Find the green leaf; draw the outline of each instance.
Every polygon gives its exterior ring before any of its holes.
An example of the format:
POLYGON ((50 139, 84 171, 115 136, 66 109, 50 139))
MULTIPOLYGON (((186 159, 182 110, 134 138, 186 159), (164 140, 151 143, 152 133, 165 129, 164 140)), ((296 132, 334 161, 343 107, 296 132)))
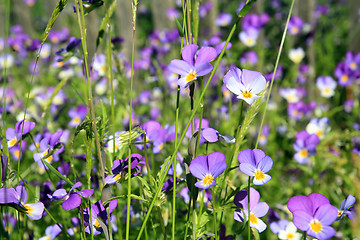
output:
POLYGON ((68 179, 68 178, 64 176, 59 172, 50 164, 45 160, 45 162, 42 158, 41 160, 45 166, 46 165, 49 169, 49 170, 57 176, 65 181, 72 186, 74 185, 74 183, 68 179))
POLYGON ((249 11, 252 6, 256 1, 257 0, 253 0, 253 1, 248 2, 240 11, 238 15, 239 18, 241 18, 245 16, 249 11))
POLYGON ((178 30, 179 35, 182 39, 184 37, 184 33, 183 28, 177 18, 175 17, 176 26, 178 30))

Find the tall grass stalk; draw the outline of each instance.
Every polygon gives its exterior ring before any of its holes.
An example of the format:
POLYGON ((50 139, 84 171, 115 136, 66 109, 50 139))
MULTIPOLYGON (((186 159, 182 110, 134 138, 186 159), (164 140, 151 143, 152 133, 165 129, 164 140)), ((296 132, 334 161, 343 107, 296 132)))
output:
MULTIPOLYGON (((131 137, 132 119, 132 101, 133 89, 134 67, 134 61, 135 43, 136 21, 137 7, 138 1, 134 0, 132 4, 132 12, 133 20, 132 37, 133 35, 132 42, 132 58, 131 69, 130 90, 130 94, 129 113, 129 134, 131 137)), ((128 168, 128 187, 127 204, 127 208, 126 229, 126 239, 128 240, 129 239, 130 227, 130 217, 131 195, 131 141, 129 137, 128 168)))
MULTIPOLYGON (((228 36, 225 44, 217 60, 208 80, 201 93, 199 99, 195 105, 194 109, 186 126, 176 147, 175 148, 165 172, 168 172, 169 169, 174 160, 176 154, 181 144, 181 143, 185 136, 190 124, 194 118, 197 111, 208 87, 216 71, 225 52, 226 48, 232 37, 234 33, 241 18, 242 18, 246 15, 250 8, 257 0, 254 0, 245 5, 241 11, 239 12, 238 17, 230 32, 228 36)), ((155 192, 154 197, 150 205, 146 216, 138 234, 137 239, 139 240, 145 227, 147 221, 151 213, 152 209, 164 183, 166 175, 163 174, 160 180, 158 187, 155 192)))

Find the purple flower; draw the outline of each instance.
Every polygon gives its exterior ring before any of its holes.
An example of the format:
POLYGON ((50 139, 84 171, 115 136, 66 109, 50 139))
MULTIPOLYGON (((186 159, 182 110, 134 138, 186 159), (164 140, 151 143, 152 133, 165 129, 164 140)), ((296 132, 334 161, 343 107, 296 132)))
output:
POLYGON ((221 26, 224 27, 229 25, 232 19, 232 15, 228 13, 221 13, 215 21, 215 23, 217 26, 221 26))
POLYGON ((34 128, 35 128, 35 123, 30 121, 25 120, 25 122, 24 123, 23 120, 16 123, 15 129, 9 128, 6 131, 6 137, 9 149, 10 148, 11 148, 18 144, 20 141, 21 135, 21 131, 23 135, 23 136, 27 134, 29 132, 34 128))
POLYGON ((16 209, 25 213, 30 219, 34 220, 38 220, 42 218, 42 216, 44 209, 44 205, 42 202, 30 203, 26 203, 27 201, 27 192, 24 186, 18 186, 17 185, 16 190, 12 188, 1 188, 0 191, 0 204, 8 205, 15 208, 16 209))
POLYGON ((89 189, 83 190, 76 192, 71 192, 76 188, 78 188, 82 186, 82 182, 78 182, 73 185, 69 192, 66 192, 66 190, 61 188, 57 190, 51 195, 48 194, 48 197, 52 200, 64 200, 62 204, 63 209, 66 210, 70 210, 79 207, 81 203, 81 197, 89 197, 93 194, 94 190, 93 189, 89 189))
POLYGON ((58 143, 59 145, 59 140, 61 136, 63 133, 63 131, 58 131, 45 138, 40 141, 40 153, 34 153, 33 156, 35 162, 38 162, 39 166, 44 169, 45 167, 41 161, 41 159, 45 160, 50 163, 51 163, 53 159, 58 160, 58 155, 62 150, 60 149, 59 151, 55 152, 55 147, 58 143))
POLYGON ((353 80, 351 75, 351 71, 347 64, 343 62, 340 62, 337 66, 334 72, 334 76, 338 79, 338 84, 345 87, 351 85, 353 80))
POLYGON ((61 228, 56 224, 54 225, 48 226, 45 231, 45 235, 47 235, 40 238, 38 239, 41 240, 51 240, 55 239, 57 235, 61 232, 61 228))
POLYGON ((352 207, 355 203, 356 202, 356 198, 353 196, 349 194, 341 203, 340 208, 338 211, 338 216, 336 220, 338 221, 342 219, 344 215, 345 216, 348 216, 351 221, 353 217, 353 207, 352 207))
POLYGON ((240 64, 243 65, 251 66, 257 63, 258 61, 258 56, 256 52, 254 51, 248 51, 243 53, 240 59, 240 64))
POLYGON ((316 154, 316 147, 319 143, 320 141, 319 137, 315 134, 310 134, 306 131, 304 130, 296 134, 296 140, 294 144, 293 143, 293 147, 296 152, 295 156, 294 157, 298 163, 302 164, 306 164, 307 163, 309 159, 308 157, 316 154))
POLYGON ((360 65, 360 53, 357 53, 356 56, 353 52, 349 51, 346 53, 346 57, 345 62, 350 69, 350 70, 355 71, 357 70, 359 65, 360 65))
POLYGON ((316 80, 316 85, 317 87, 320 91, 321 92, 321 96, 328 98, 332 97, 335 93, 334 91, 337 85, 336 81, 334 81, 332 77, 328 76, 319 76, 316 80))
POLYGON ((259 192, 254 189, 255 188, 250 187, 250 215, 249 217, 248 194, 247 190, 243 190, 237 193, 234 199, 234 204, 241 209, 236 209, 234 213, 234 218, 236 221, 243 222, 250 221, 250 227, 257 229, 259 232, 263 232, 266 228, 266 224, 259 218, 266 215, 269 209, 268 203, 263 202, 259 202, 260 196, 259 192))
MULTIPOLYGON (((122 180, 128 172, 128 156, 125 160, 119 159, 121 160, 116 160, 113 162, 112 173, 114 174, 108 175, 105 179, 105 183, 109 184, 110 185, 115 183, 118 181, 122 180)), ((131 157, 131 164, 132 176, 134 176, 138 174, 141 170, 141 166, 139 164, 142 158, 143 157, 139 154, 132 154, 131 157)))
POLYGON ((75 109, 70 109, 68 113, 69 117, 71 117, 72 120, 69 122, 69 126, 74 127, 78 126, 82 120, 86 117, 87 113, 87 109, 86 106, 82 105, 80 105, 75 109))
POLYGON ((195 44, 191 44, 184 47, 182 51, 182 56, 183 60, 175 59, 171 61, 168 67, 169 71, 177 74, 182 76, 177 83, 183 88, 188 87, 190 83, 197 79, 197 77, 204 76, 212 71, 213 67, 209 62, 217 57, 217 53, 215 49, 211 47, 203 47, 199 50, 197 56, 196 53, 199 47, 195 44))
POLYGON ((292 35, 298 35, 301 31, 302 26, 303 28, 303 21, 300 17, 294 16, 292 17, 291 17, 289 22, 288 24, 289 34, 292 35))
POLYGON ((217 178, 226 168, 225 154, 219 152, 215 152, 208 155, 201 155, 193 159, 190 164, 189 169, 192 175, 201 180, 197 182, 195 184, 196 187, 204 189, 208 189, 216 184, 215 178, 217 178))
POLYGON ((239 153, 238 158, 240 165, 240 171, 247 175, 251 177, 254 177, 253 183, 256 185, 262 185, 266 183, 271 180, 271 176, 267 174, 266 174, 272 167, 273 163, 272 159, 268 156, 266 156, 264 152, 262 150, 258 149, 250 150, 252 149, 245 149, 239 153))
POLYGON ((248 47, 252 47, 255 46, 257 39, 259 35, 259 30, 258 30, 254 28, 250 28, 245 31, 241 31, 239 34, 239 38, 244 45, 248 47))
POLYGON ((250 105, 259 97, 258 94, 262 92, 266 85, 266 81, 264 77, 261 73, 244 69, 242 71, 238 68, 232 68, 224 77, 223 81, 226 86, 230 91, 236 95, 238 99, 242 99, 250 105))
POLYGON ((273 222, 270 224, 270 228, 272 232, 278 235, 279 239, 290 240, 300 240, 302 235, 301 234, 297 232, 297 229, 295 225, 291 222, 285 219, 284 219, 277 222, 273 222))
MULTIPOLYGON (((108 225, 108 218, 107 211, 103 205, 101 201, 97 202, 91 206, 91 221, 90 218, 90 213, 89 208, 84 209, 84 217, 85 223, 87 226, 85 229, 86 232, 90 234, 91 233, 90 228, 91 226, 92 228, 93 235, 97 235, 102 233, 103 230, 101 226, 100 222, 105 223, 103 224, 108 225), (89 225, 92 223, 92 226, 89 225)), ((114 200, 110 201, 108 206, 109 210, 109 214, 111 214, 114 209, 116 208, 118 201, 119 200, 114 200)))
POLYGON ((293 222, 297 228, 303 231, 306 231, 309 236, 320 239, 328 239, 335 235, 335 231, 330 225, 337 219, 338 212, 337 208, 331 205, 328 199, 324 196, 318 193, 312 193, 308 196, 297 196, 290 198, 287 204, 288 208, 293 215, 293 222))

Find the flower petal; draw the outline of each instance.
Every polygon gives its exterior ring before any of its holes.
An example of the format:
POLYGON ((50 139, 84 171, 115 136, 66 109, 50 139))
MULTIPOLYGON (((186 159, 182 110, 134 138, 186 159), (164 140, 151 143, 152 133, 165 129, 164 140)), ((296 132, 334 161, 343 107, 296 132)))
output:
POLYGON ((252 93, 254 94, 258 94, 263 91, 266 85, 266 80, 262 74, 260 72, 243 69, 242 81, 246 88, 248 90, 252 93))
POLYGON ((42 202, 39 202, 35 203, 30 203, 23 205, 29 210, 26 213, 26 214, 30 219, 34 220, 38 220, 42 218, 42 216, 44 209, 44 204, 42 202))
POLYGON ((328 204, 330 204, 329 200, 326 197, 319 193, 312 193, 308 196, 312 202, 313 206, 313 214, 315 213, 317 209, 323 205, 328 204))
POLYGON ((255 177, 253 181, 254 185, 263 185, 270 181, 271 180, 271 176, 267 174, 264 174, 264 179, 260 180, 257 180, 255 177))
POLYGON ((195 67, 196 67, 205 63, 208 63, 217 57, 217 53, 215 49, 211 47, 202 47, 199 51, 195 61, 195 67))
POLYGON ((206 175, 206 174, 210 173, 207 163, 207 156, 205 155, 200 155, 192 160, 190 165, 189 168, 190 171, 192 175, 199 179, 203 179, 206 175))
POLYGON ((313 219, 312 216, 307 213, 307 212, 299 210, 297 210, 293 212, 293 222, 295 226, 299 229, 303 231, 307 231, 310 227, 310 223, 312 220, 313 219))
POLYGON ((247 163, 248 163, 255 166, 255 157, 253 151, 254 150, 249 149, 245 149, 241 151, 238 156, 238 161, 239 159, 240 164, 247 163))
POLYGON ((265 216, 269 210, 269 206, 268 204, 264 202, 261 202, 259 203, 253 207, 252 206, 251 212, 254 213, 255 216, 259 218, 265 216))
POLYGON ((190 64, 185 61, 177 59, 175 59, 171 61, 168 67, 169 72, 177 74, 182 76, 186 76, 193 68, 190 64))
POLYGON ((287 204, 287 206, 290 212, 293 212, 298 210, 306 212, 310 215, 312 216, 313 214, 312 208, 313 206, 312 202, 310 198, 306 196, 295 196, 291 198, 290 198, 287 204))
POLYGON ((338 212, 337 208, 333 206, 330 204, 326 204, 321 206, 320 206, 314 215, 314 218, 318 219, 321 223, 323 225, 330 225, 336 220, 338 212))
POLYGON ((92 189, 84 189, 86 190, 82 190, 77 192, 75 192, 83 197, 87 197, 91 196, 94 192, 94 190, 92 189))
POLYGON ((230 77, 226 82, 225 84, 228 90, 230 91, 234 94, 238 96, 241 96, 242 92, 242 89, 244 89, 244 87, 241 82, 237 80, 233 77, 230 77))
POLYGON ((273 162, 271 158, 269 156, 265 156, 258 164, 258 169, 259 169, 264 173, 268 172, 272 167, 273 166, 273 162))
POLYGON ((62 203, 62 206, 64 210, 69 210, 79 207, 81 203, 81 198, 78 194, 74 193, 70 194, 69 198, 62 203))
POLYGON ((198 48, 198 45, 194 44, 190 44, 190 45, 185 46, 182 51, 182 57, 185 61, 191 65, 194 65, 194 58, 198 48))
POLYGON ((254 165, 247 163, 244 163, 240 164, 240 171, 245 174, 251 177, 253 177, 256 170, 256 167, 254 165))
POLYGON ((213 68, 213 67, 210 63, 206 62, 207 63, 204 63, 200 65, 196 65, 195 68, 195 72, 196 70, 197 77, 206 75, 207 74, 211 72, 213 68))
POLYGON ((316 233, 310 228, 307 232, 308 235, 314 237, 318 239, 328 239, 334 236, 335 234, 335 229, 329 226, 322 226, 322 230, 318 233, 316 233))
POLYGON ((209 154, 207 159, 210 173, 214 177, 212 178, 216 178, 225 171, 226 167, 227 167, 224 154, 220 152, 214 152, 209 154))

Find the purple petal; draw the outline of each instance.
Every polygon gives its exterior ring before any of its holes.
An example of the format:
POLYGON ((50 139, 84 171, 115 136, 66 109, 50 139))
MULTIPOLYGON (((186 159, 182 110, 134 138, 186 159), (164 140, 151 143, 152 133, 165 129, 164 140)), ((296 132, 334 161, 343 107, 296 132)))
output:
POLYGON ((287 204, 289 211, 293 213, 293 212, 298 210, 303 211, 308 213, 308 215, 313 215, 313 206, 312 202, 310 198, 306 196, 295 196, 291 198, 290 198, 287 204))
POLYGON ((234 204, 238 207, 244 209, 248 209, 248 202, 247 198, 248 194, 246 190, 242 190, 240 191, 235 195, 234 200, 234 204))
POLYGON ((295 226, 299 229, 303 231, 307 231, 309 229, 310 225, 309 225, 312 220, 313 219, 311 215, 310 215, 306 212, 299 210, 297 210, 293 212, 293 222, 295 226))
POLYGON ((52 195, 53 198, 57 198, 55 199, 57 200, 64 198, 67 194, 67 191, 64 189, 59 189, 55 191, 52 195))
POLYGON ((268 156, 266 156, 259 162, 257 167, 264 173, 268 172, 272 167, 273 163, 272 159, 268 156))
POLYGON ((211 72, 213 68, 213 66, 209 63, 203 63, 203 64, 195 66, 195 70, 197 75, 197 77, 206 75, 207 74, 211 72))
POLYGON ((253 151, 250 149, 245 149, 241 151, 238 156, 238 159, 241 165, 243 163, 248 163, 255 166, 255 157, 253 151))
POLYGON ((195 65, 196 67, 201 65, 205 63, 208 63, 217 57, 217 53, 215 49, 211 47, 202 47, 199 51, 197 57, 195 61, 195 65))
POLYGON ((109 207, 109 213, 113 213, 111 212, 116 208, 118 201, 119 200, 112 200, 111 202, 110 200, 109 207))
POLYGON ((354 196, 350 195, 348 195, 341 203, 340 208, 341 210, 345 210, 349 208, 353 205, 355 204, 356 200, 356 198, 354 196))
POLYGON ((10 188, 1 188, 0 191, 0 204, 15 203, 19 203, 18 195, 15 190, 16 189, 10 188))
POLYGON ((186 76, 190 71, 194 69, 190 64, 182 60, 176 59, 175 59, 171 61, 168 67, 169 72, 177 74, 182 76, 186 76))
POLYGON ((254 71, 243 69, 243 73, 242 78, 243 83, 246 87, 247 89, 251 90, 252 93, 257 94, 263 91, 266 85, 266 81, 264 77, 261 73, 254 71))
POLYGON ((21 202, 22 203, 26 203, 27 201, 27 192, 24 186, 17 186, 16 189, 16 191, 19 197, 19 199, 21 202))
POLYGON ((248 163, 243 163, 241 164, 240 165, 240 171, 248 176, 253 177, 255 172, 257 168, 253 165, 248 163))
POLYGON ((49 145, 53 147, 57 144, 59 140, 63 133, 63 131, 58 131, 51 135, 49 142, 49 145))
POLYGON ((269 209, 269 208, 268 204, 264 202, 261 202, 256 205, 257 206, 252 207, 251 212, 254 213, 255 216, 259 218, 265 216, 267 213, 269 209))
POLYGON ((242 89, 244 89, 244 87, 241 82, 237 80, 233 77, 228 78, 225 84, 227 89, 236 95, 240 96, 242 93, 242 89))
POLYGON ((317 233, 316 233, 310 228, 307 233, 310 236, 314 237, 318 239, 328 239, 334 236, 335 234, 335 229, 329 226, 322 226, 322 228, 321 232, 317 233))
POLYGON ((217 142, 219 140, 218 133, 215 129, 211 128, 206 128, 202 130, 201 129, 201 134, 204 138, 206 141, 211 142, 217 142))
POLYGON ((309 196, 310 200, 312 201, 313 207, 313 212, 314 214, 316 210, 323 205, 328 204, 330 204, 329 200, 326 197, 319 193, 311 193, 309 196))
POLYGON ((208 173, 210 173, 207 163, 207 156, 205 155, 200 155, 192 160, 190 165, 189 168, 190 171, 192 175, 199 179, 203 179, 208 173))
POLYGON ((92 189, 84 189, 86 190, 82 190, 77 192, 75 192, 83 197, 87 197, 91 196, 94 192, 94 190, 92 189))
POLYGON ((224 77, 223 81, 225 85, 226 83, 227 85, 227 81, 231 78, 233 78, 236 82, 240 83, 241 81, 242 72, 241 71, 239 68, 233 68, 229 70, 224 77))
POLYGON ((191 44, 186 46, 185 46, 182 51, 182 57, 185 61, 191 65, 194 65, 194 58, 198 48, 199 47, 195 44, 191 44))
POLYGON ((326 204, 319 207, 314 216, 314 218, 318 219, 321 223, 323 225, 330 225, 336 220, 338 212, 337 208, 333 206, 330 204, 326 204))
POLYGON ((82 183, 80 182, 76 182, 72 187, 69 192, 70 193, 76 188, 78 188, 82 186, 82 183))
POLYGON ((145 134, 149 135, 153 132, 155 132, 159 130, 160 128, 161 130, 161 124, 159 122, 151 120, 152 121, 149 121, 139 126, 147 133, 145 134))
POLYGON ((16 134, 15 129, 11 128, 8 128, 6 131, 6 138, 7 140, 11 140, 16 138, 16 134))
POLYGON ((116 182, 115 177, 115 175, 108 175, 105 179, 105 184, 109 184, 110 185, 115 183, 116 182))
POLYGON ((210 183, 212 184, 204 185, 202 180, 199 181, 195 183, 195 187, 197 187, 203 189, 207 189, 215 185, 216 183, 216 181, 214 180, 210 183))
POLYGON ((207 158, 210 173, 214 177, 212 178, 216 178, 225 171, 226 167, 227 167, 224 154, 220 152, 213 152, 208 155, 208 160, 207 158))
POLYGON ((62 206, 64 210, 69 210, 79 207, 81 203, 81 198, 78 194, 74 193, 70 194, 69 198, 62 203, 62 206))
POLYGON ((50 139, 47 137, 43 139, 40 141, 40 148, 43 152, 44 151, 48 149, 49 141, 50 139))
POLYGON ((250 187, 250 208, 252 211, 252 208, 258 204, 260 197, 260 196, 259 192, 254 189, 255 188, 250 187))
POLYGON ((28 210, 26 214, 30 219, 34 220, 38 220, 42 218, 42 215, 44 211, 44 204, 41 202, 37 202, 39 203, 32 203, 26 204, 23 206, 27 208, 25 209, 29 209, 28 210))
POLYGON ((265 156, 265 154, 262 150, 258 149, 253 149, 253 151, 255 159, 255 163, 258 164, 265 156))
POLYGON ((21 135, 22 127, 23 129, 23 133, 22 131, 23 135, 24 135, 31 131, 36 126, 34 122, 28 121, 25 120, 25 122, 23 125, 23 121, 18 122, 16 125, 15 129, 17 133, 21 135))

